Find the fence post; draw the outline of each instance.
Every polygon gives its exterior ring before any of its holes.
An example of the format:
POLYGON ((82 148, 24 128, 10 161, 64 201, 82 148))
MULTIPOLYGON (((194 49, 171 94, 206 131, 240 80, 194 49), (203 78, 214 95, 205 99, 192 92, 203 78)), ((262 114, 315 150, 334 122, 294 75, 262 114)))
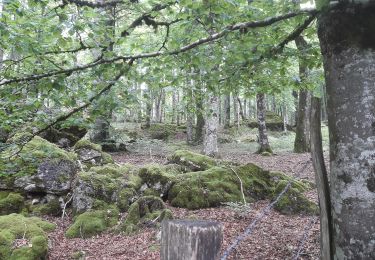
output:
POLYGON ((215 260, 219 259, 222 240, 223 238, 222 226, 218 222, 189 220, 172 220, 168 221, 163 221, 162 225, 161 244, 161 260, 215 260))

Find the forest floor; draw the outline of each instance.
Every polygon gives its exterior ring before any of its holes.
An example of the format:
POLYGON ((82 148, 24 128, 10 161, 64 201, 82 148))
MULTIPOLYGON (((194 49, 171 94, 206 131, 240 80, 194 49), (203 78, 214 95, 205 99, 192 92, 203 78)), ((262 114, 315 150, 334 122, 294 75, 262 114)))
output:
MULTIPOLYGON (((256 226, 252 233, 243 240, 228 259, 319 259, 319 235, 320 229, 318 216, 290 215, 283 215, 272 209, 256 226)), ((80 252, 86 257, 80 259, 119 259, 160 259, 160 242, 159 238, 160 234, 158 228, 145 228, 136 234, 129 236, 119 234, 107 233, 88 239, 67 239, 64 234, 72 220, 67 218, 63 221, 59 218, 49 218, 49 220, 57 224, 57 229, 49 235, 51 246, 49 253, 49 259, 53 260, 64 259, 72 259, 72 255, 80 252)), ((267 157, 254 154, 255 145, 246 145, 234 142, 219 145, 220 152, 222 159, 234 161, 243 164, 252 162, 268 170, 280 171, 295 177, 315 182, 313 169, 310 158, 310 154, 295 154, 291 152, 291 148, 293 136, 283 137, 278 136, 274 155, 267 157)), ((196 210, 191 210, 176 208, 167 205, 173 212, 176 219, 194 219, 218 221, 224 226, 224 239, 222 247, 222 253, 229 246, 238 235, 242 234, 247 227, 270 202, 264 200, 251 203, 247 207, 232 205, 225 205, 221 207, 196 210)), ((176 140, 168 143, 162 141, 155 140, 133 144, 129 148, 130 152, 113 154, 115 161, 120 164, 127 163, 138 165, 142 165, 150 163, 165 163, 172 150, 186 148, 176 140)), ((316 190, 312 190, 306 194, 312 201, 317 201, 316 190)), ((190 150, 199 151, 202 147, 194 146, 190 150)))

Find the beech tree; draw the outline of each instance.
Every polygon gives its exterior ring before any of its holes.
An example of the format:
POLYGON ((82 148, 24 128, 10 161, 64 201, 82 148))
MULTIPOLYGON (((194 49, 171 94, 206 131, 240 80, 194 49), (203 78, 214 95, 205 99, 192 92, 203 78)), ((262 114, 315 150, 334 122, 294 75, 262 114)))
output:
POLYGON ((319 19, 318 31, 324 63, 326 86, 328 101, 328 115, 330 139, 330 190, 332 213, 332 224, 331 259, 375 259, 375 228, 374 224, 375 214, 375 179, 374 170, 375 140, 374 135, 375 87, 374 83, 375 73, 375 39, 373 33, 375 29, 375 1, 359 1, 343 2, 329 10, 329 1, 321 1, 320 6, 324 11, 319 19))

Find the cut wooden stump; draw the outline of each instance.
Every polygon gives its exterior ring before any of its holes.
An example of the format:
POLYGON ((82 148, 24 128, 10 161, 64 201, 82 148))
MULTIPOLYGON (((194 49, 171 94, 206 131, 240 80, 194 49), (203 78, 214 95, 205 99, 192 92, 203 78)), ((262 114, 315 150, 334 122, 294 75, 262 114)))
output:
POLYGON ((206 221, 176 220, 171 220, 162 222, 161 249, 161 260, 215 260, 219 258, 220 251, 223 238, 222 226, 218 222, 206 221))

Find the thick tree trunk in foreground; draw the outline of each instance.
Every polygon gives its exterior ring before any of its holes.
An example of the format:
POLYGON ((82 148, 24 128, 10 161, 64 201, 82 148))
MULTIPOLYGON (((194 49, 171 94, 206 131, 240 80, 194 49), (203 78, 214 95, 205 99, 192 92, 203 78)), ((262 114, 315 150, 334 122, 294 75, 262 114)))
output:
POLYGON ((375 113, 375 22, 375 10, 374 1, 368 1, 372 4, 355 5, 344 5, 322 15, 319 20, 319 36, 321 43, 325 73, 328 102, 328 114, 330 138, 330 187, 334 232, 333 231, 334 259, 375 259, 375 113))
POLYGON ((204 142, 203 153, 206 155, 213 157, 217 156, 218 152, 218 101, 218 97, 213 94, 210 94, 208 104, 208 108, 207 117, 205 121, 204 134, 204 142))
POLYGON ((272 153, 272 151, 269 144, 266 126, 265 115, 266 109, 265 98, 265 94, 261 93, 256 94, 257 110, 258 127, 259 137, 259 144, 260 146, 257 152, 258 153, 268 152, 272 153))
POLYGON ((171 221, 165 221, 162 223, 161 250, 161 260, 214 260, 219 259, 219 257, 223 235, 222 227, 218 222, 202 221, 178 220, 173 220, 171 221))
POLYGON ((311 103, 311 120, 310 118, 311 126, 311 155, 315 172, 315 177, 317 188, 319 200, 320 212, 320 224, 321 236, 320 234, 321 259, 331 259, 332 255, 332 244, 331 246, 332 238, 332 223, 331 206, 329 190, 329 184, 327 175, 327 171, 325 166, 324 159, 322 143, 321 128, 321 108, 320 99, 312 96, 311 103))
POLYGON ((230 126, 230 116, 231 118, 230 113, 230 94, 229 94, 224 97, 224 128, 229 128, 230 126))

